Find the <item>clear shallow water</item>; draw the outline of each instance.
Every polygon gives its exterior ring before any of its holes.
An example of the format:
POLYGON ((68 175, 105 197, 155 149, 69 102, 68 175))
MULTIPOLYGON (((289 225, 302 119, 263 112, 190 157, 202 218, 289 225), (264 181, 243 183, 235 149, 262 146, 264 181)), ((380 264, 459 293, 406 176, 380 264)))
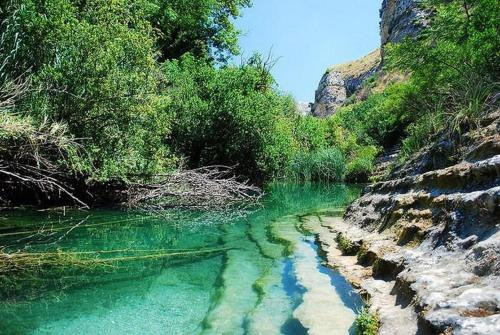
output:
POLYGON ((112 267, 63 272, 37 280, 36 284, 15 283, 19 285, 27 285, 30 298, 12 295, 0 305, 0 334, 306 334, 307 313, 318 313, 310 302, 314 297, 316 288, 327 279, 328 285, 321 294, 329 297, 335 309, 327 312, 346 316, 330 334, 345 334, 352 323, 351 317, 361 306, 361 301, 346 281, 336 272, 322 265, 312 237, 300 231, 300 216, 326 210, 340 213, 340 209, 358 196, 359 189, 342 185, 274 185, 267 192, 263 207, 242 215, 230 213, 208 215, 194 212, 180 212, 163 219, 149 217, 142 214, 100 210, 85 212, 23 212, 3 213, 0 223, 0 245, 7 246, 14 250, 22 243, 30 242, 29 251, 43 252, 60 250, 74 252, 106 251, 95 256, 99 258, 120 257, 127 260, 114 263, 112 267), (40 226, 52 229, 53 234, 35 234, 40 226), (165 256, 150 259, 142 257, 150 254, 165 256), (74 230, 67 228, 78 225, 74 230))

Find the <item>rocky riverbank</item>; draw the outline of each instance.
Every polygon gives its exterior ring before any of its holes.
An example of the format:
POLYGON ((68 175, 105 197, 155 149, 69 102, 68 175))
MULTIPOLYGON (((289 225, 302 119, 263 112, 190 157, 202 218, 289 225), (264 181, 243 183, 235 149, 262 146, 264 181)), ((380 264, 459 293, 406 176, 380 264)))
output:
POLYGON ((379 314, 381 334, 500 334, 500 134, 500 111, 496 111, 483 118, 480 128, 453 139, 443 136, 407 163, 395 168, 383 181, 367 186, 362 197, 348 208, 343 219, 320 215, 320 224, 311 228, 317 234, 331 266, 337 267, 352 283, 362 291, 371 304, 371 312, 379 314))

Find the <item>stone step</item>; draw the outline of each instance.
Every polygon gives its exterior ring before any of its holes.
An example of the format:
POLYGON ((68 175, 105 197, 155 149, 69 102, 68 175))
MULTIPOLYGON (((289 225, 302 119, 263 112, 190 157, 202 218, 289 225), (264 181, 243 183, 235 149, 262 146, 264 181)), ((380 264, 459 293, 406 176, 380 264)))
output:
POLYGON ((341 218, 321 217, 322 225, 316 231, 319 235, 319 239, 326 254, 329 263, 337 266, 339 270, 350 282, 361 290, 361 294, 370 301, 370 312, 378 315, 380 322, 379 334, 389 335, 412 335, 418 333, 418 316, 413 307, 408 305, 410 301, 401 293, 396 285, 397 272, 393 271, 397 266, 399 271, 404 270, 400 257, 392 257, 402 252, 402 248, 394 244, 391 238, 375 232, 371 233, 354 226, 347 225, 341 218), (334 237, 336 233, 342 233, 345 238, 352 241, 360 241, 365 249, 365 253, 372 253, 374 267, 359 262, 359 256, 344 256, 341 251, 334 237))
POLYGON ((367 188, 372 192, 381 194, 398 191, 400 193, 405 193, 411 190, 438 190, 442 193, 451 193, 461 189, 483 189, 491 187, 491 181, 500 178, 500 154, 486 159, 474 162, 462 162, 444 169, 431 171, 420 175, 404 177, 376 183, 367 188))
POLYGON ((229 250, 226 254, 226 261, 223 272, 221 276, 222 284, 218 297, 204 321, 204 329, 202 334, 207 335, 244 335, 244 326, 247 320, 247 316, 251 313, 257 303, 259 298, 257 293, 253 288, 256 281, 261 277, 263 269, 270 264, 264 264, 256 263, 256 260, 260 259, 260 251, 255 243, 249 240, 245 236, 247 232, 236 226, 228 225, 224 228, 227 232, 224 235, 225 244, 229 246, 233 246, 239 250, 229 250))
POLYGON ((417 244, 424 240, 431 228, 436 224, 448 218, 458 223, 475 222, 488 225, 494 225, 499 221, 494 218, 498 217, 500 193, 500 185, 489 188, 470 192, 440 193, 437 189, 432 192, 420 191, 410 191, 406 193, 384 194, 370 194, 359 199, 351 205, 351 210, 346 213, 344 220, 358 222, 359 226, 379 233, 390 231, 398 244, 405 245, 409 243, 417 244))
POLYGON ((343 302, 341 298, 332 285, 330 277, 326 274, 318 271, 318 266, 317 253, 311 245, 314 241, 312 235, 307 242, 302 235, 296 230, 295 226, 299 224, 298 218, 289 217, 285 220, 277 221, 273 223, 273 233, 277 235, 279 239, 287 240, 294 250, 293 259, 295 273, 298 283, 306 289, 302 303, 294 310, 293 315, 304 327, 308 329, 308 334, 315 335, 325 335, 348 334, 352 328, 356 317, 355 312, 347 307, 343 302))
POLYGON ((277 334, 281 334, 281 329, 286 322, 292 315, 292 304, 284 289, 282 282, 282 274, 284 270, 284 263, 279 262, 272 265, 269 269, 254 285, 259 293, 259 301, 256 307, 249 315, 247 325, 247 334, 252 335, 277 334))

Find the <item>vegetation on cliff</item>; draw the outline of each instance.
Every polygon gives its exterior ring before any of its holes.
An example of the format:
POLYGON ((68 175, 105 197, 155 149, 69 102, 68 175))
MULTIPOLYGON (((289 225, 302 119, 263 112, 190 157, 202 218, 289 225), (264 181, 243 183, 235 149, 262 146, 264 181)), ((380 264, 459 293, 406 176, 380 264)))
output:
POLYGON ((498 93, 500 89, 500 69, 499 2, 495 0, 455 1, 431 0, 422 3, 426 11, 431 13, 429 25, 416 37, 409 37, 400 43, 384 46, 385 65, 383 70, 364 83, 362 88, 355 94, 332 116, 326 119, 315 119, 316 128, 323 131, 323 136, 334 146, 341 149, 348 162, 347 178, 351 180, 366 180, 372 171, 376 154, 400 142, 402 147, 401 159, 407 159, 413 154, 436 139, 435 135, 447 128, 450 136, 456 136, 479 125, 478 120, 484 115, 498 106, 498 93))
MULTIPOLYGON (((421 2, 422 12, 429 13, 425 28, 417 35, 412 34, 398 43, 383 45, 384 60, 383 67, 372 77, 364 81, 360 89, 353 93, 332 116, 322 119, 311 118, 302 122, 315 129, 315 143, 324 143, 340 150, 343 157, 337 160, 345 167, 340 175, 351 181, 367 181, 374 170, 375 158, 384 151, 393 152, 394 146, 401 147, 400 161, 407 160, 414 154, 437 139, 436 135, 447 128, 450 139, 478 126, 480 118, 498 106, 500 54, 499 21, 499 2, 494 0, 460 1, 444 1, 434 0, 421 2)), ((341 73, 345 81, 342 85, 349 89, 349 77, 360 76, 373 67, 374 55, 370 54, 361 60, 345 65, 340 65, 331 69, 341 73)), ((309 167, 314 166, 314 155, 304 155, 298 158, 302 164, 292 164, 292 168, 298 170, 303 179, 310 179, 309 167)))
POLYGON ((431 24, 416 41, 409 39, 403 43, 390 46, 388 52, 389 68, 410 72, 411 76, 407 84, 410 90, 408 96, 412 99, 403 105, 409 118, 408 126, 405 130, 406 137, 403 142, 403 153, 408 156, 435 139, 433 135, 444 129, 448 129, 450 134, 459 134, 472 128, 478 127, 478 120, 489 111, 497 107, 498 99, 496 95, 500 89, 500 17, 500 2, 493 0, 456 1, 444 1, 432 0, 424 3, 433 14, 431 24))

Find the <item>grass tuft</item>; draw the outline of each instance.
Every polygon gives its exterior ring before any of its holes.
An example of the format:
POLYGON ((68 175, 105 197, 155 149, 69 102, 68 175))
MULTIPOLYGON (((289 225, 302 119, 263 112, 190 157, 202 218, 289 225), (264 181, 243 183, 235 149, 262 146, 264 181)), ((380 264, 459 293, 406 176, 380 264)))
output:
POLYGON ((359 247, 354 243, 345 237, 342 233, 338 233, 336 238, 336 242, 338 243, 339 250, 340 249, 344 255, 355 255, 358 251, 359 247))

